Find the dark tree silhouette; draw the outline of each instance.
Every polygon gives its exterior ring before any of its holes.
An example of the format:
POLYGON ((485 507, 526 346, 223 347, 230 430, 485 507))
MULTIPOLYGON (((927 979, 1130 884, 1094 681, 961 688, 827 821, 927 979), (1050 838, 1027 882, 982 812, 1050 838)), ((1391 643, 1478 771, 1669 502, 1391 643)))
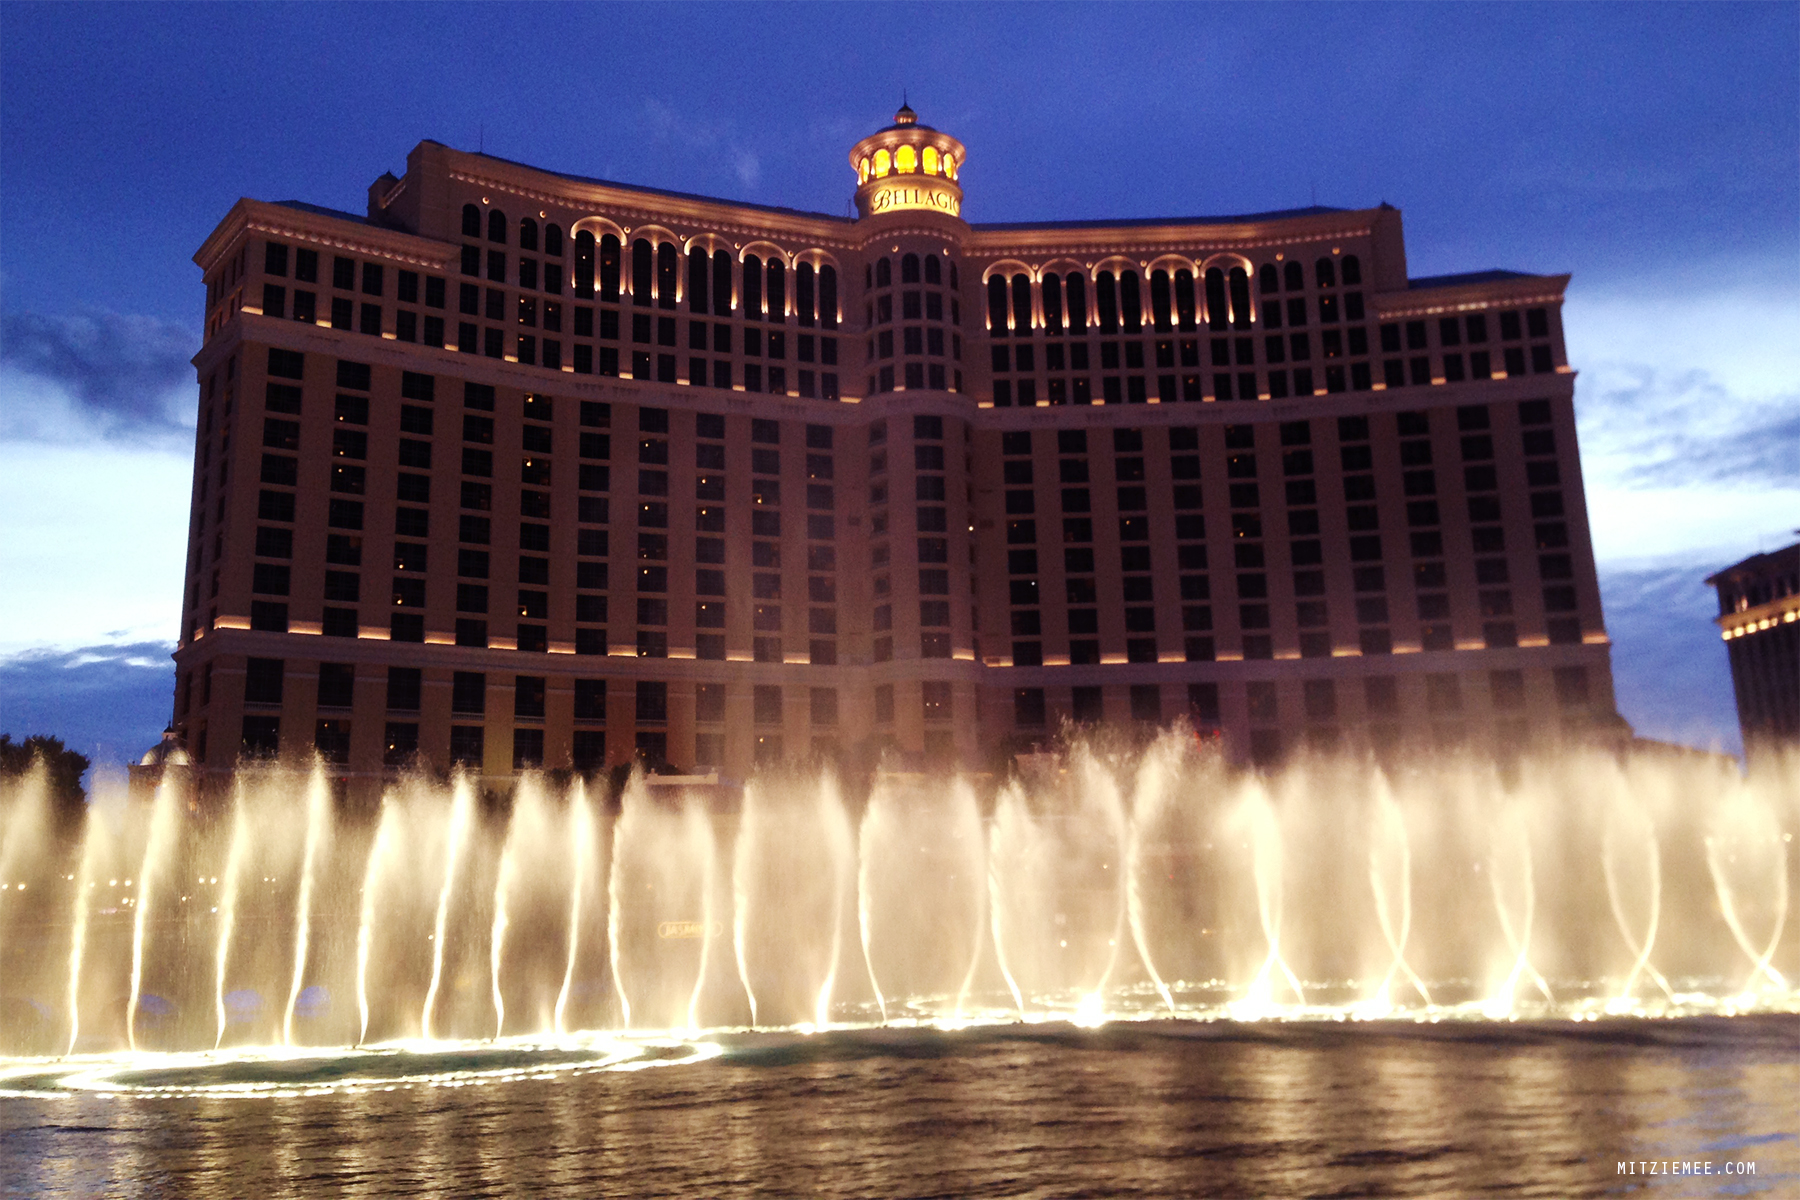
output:
POLYGON ((91 765, 88 757, 66 747, 60 738, 43 735, 31 735, 16 743, 10 734, 0 734, 0 778, 20 777, 30 770, 36 760, 42 759, 47 766, 52 804, 63 815, 77 814, 87 799, 81 778, 91 765))

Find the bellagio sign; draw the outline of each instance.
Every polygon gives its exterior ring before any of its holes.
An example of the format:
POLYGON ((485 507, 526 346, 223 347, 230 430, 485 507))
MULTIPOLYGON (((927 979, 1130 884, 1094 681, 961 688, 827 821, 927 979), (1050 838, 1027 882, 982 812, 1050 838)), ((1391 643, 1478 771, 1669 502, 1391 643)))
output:
POLYGON ((960 215, 960 199, 948 188, 926 183, 896 182, 877 187, 869 196, 869 214, 874 215, 893 211, 927 209, 941 212, 954 216, 960 215))

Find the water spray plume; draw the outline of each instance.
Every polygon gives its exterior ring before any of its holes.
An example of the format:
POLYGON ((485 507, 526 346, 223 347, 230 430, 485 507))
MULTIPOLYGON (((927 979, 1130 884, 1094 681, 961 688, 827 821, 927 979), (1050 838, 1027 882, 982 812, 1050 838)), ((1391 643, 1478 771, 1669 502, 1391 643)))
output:
POLYGON ((359 1018, 358 1046, 366 1043, 370 1016, 368 978, 380 886, 389 848, 398 837, 396 825, 401 815, 397 801, 390 794, 383 799, 376 832, 368 854, 360 896, 360 910, 356 948, 356 990, 359 1018))
POLYGON ((1411 859, 1410 840, 1404 816, 1384 773, 1377 771, 1375 782, 1376 799, 1373 835, 1369 852, 1369 879, 1380 929, 1393 958, 1373 998, 1373 1006, 1384 1015, 1392 1009, 1391 989, 1396 976, 1403 973, 1428 1008, 1434 1005, 1428 987, 1406 959, 1405 952, 1412 925, 1411 859))
POLYGON ((173 850, 179 812, 176 777, 171 774, 157 787, 152 804, 149 832, 137 879, 138 886, 135 896, 129 997, 126 1023, 129 1048, 135 1052, 137 1048, 137 1021, 142 991, 142 979, 150 916, 157 894, 154 885, 161 882, 173 850))
MULTIPOLYGON (((566 1017, 581 945, 580 932, 593 856, 594 826, 593 813, 584 784, 578 784, 571 797, 570 808, 571 878, 565 965, 554 1009, 554 1030, 561 1037, 567 1033, 566 1017)), ((620 989, 624 1027, 630 1029, 630 1009, 620 989)), ((609 939, 616 955, 616 942, 609 910, 609 939)), ((617 962, 616 956, 613 960, 615 983, 617 962)))
POLYGON ((308 785, 307 818, 297 908, 292 977, 283 1016, 282 1043, 288 1046, 293 1045, 293 1024, 297 1003, 303 988, 310 947, 313 896, 322 848, 329 834, 332 802, 328 783, 321 766, 315 766, 308 785))
POLYGON ((221 892, 219 896, 219 918, 214 967, 214 1003, 216 1023, 215 1051, 222 1045, 228 1023, 226 1003, 228 964, 236 922, 236 909, 244 863, 251 851, 252 828, 248 807, 248 792, 241 779, 233 789, 233 822, 221 892))

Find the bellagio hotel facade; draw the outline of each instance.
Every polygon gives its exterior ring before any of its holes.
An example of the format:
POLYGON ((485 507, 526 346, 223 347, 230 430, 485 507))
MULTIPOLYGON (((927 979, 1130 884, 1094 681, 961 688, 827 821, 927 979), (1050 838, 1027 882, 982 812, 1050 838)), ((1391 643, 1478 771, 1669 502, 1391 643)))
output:
POLYGON ((567 175, 425 142, 370 187, 366 216, 295 202, 238 201, 195 256, 207 286, 196 451, 173 721, 199 768, 220 780, 245 757, 321 758, 363 794, 410 765, 503 779, 528 768, 593 772, 638 758, 742 780, 766 763, 843 756, 977 767, 1054 739, 1067 722, 1148 727, 1186 722, 1236 761, 1271 762, 1303 749, 1384 750, 1598 737, 1616 723, 1559 314, 1567 277, 1502 272, 1409 279, 1399 211, 1318 208, 1230 217, 971 225, 962 216, 965 148, 905 110, 851 150, 858 215, 843 217, 705 198, 567 175))

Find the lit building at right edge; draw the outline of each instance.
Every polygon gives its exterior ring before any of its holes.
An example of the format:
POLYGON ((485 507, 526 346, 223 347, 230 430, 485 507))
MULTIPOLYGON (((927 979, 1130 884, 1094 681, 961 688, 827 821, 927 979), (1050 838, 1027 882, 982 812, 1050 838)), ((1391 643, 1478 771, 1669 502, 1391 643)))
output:
POLYGON ((1715 620, 1727 645, 1742 739, 1748 756, 1763 748, 1800 742, 1800 542, 1769 553, 1755 555, 1707 578, 1706 583, 1717 589, 1720 615, 1715 620))

